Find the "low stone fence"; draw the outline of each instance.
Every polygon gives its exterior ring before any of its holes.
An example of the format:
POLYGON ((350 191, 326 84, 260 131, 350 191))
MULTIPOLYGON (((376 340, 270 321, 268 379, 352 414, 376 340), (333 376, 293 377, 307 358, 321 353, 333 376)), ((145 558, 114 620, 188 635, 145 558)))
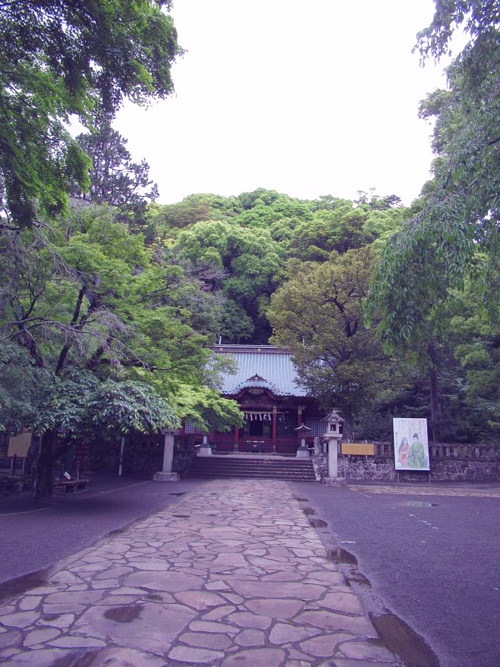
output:
MULTIPOLYGON (((500 481, 500 445, 476 444, 439 443, 435 446, 429 444, 430 471, 407 471, 395 470, 393 447, 392 443, 384 442, 374 442, 374 456, 344 455, 340 454, 338 461, 338 476, 347 480, 362 480, 404 482, 454 482, 458 481, 479 482, 491 482, 500 481)), ((315 467, 317 478, 321 481, 328 475, 327 466, 327 456, 318 453, 315 457, 315 467)))

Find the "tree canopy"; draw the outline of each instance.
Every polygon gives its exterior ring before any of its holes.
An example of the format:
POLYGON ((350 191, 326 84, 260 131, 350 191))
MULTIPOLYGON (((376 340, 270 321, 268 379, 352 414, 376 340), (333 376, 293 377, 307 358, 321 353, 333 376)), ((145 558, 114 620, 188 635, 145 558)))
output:
POLYGON ((380 335, 388 350, 411 350, 420 365, 428 370, 431 390, 432 421, 436 427, 441 422, 437 379, 439 351, 449 334, 449 316, 459 295, 472 283, 476 310, 495 323, 500 315, 497 296, 499 280, 500 142, 500 43, 498 3, 485 1, 438 0, 432 24, 418 35, 417 47, 424 61, 433 55, 437 60, 446 52, 455 29, 461 25, 469 36, 469 42, 447 69, 448 89, 432 92, 420 105, 421 117, 434 119, 433 148, 436 157, 433 163, 433 179, 425 185, 414 216, 385 245, 375 271, 366 310, 369 319, 378 318, 380 335))
POLYGON ((76 140, 93 162, 89 171, 90 184, 87 192, 77 187, 72 191, 73 195, 93 204, 108 204, 119 209, 119 218, 128 223, 130 228, 139 230, 144 227, 147 204, 158 197, 158 187, 149 179, 149 166, 144 159, 139 163, 135 163, 126 147, 127 141, 120 133, 113 129, 109 117, 104 117, 93 132, 79 135, 76 140))
POLYGON ((236 341, 246 340, 258 334, 256 330, 265 326, 263 320, 263 310, 278 283, 282 262, 279 246, 272 238, 268 230, 261 228, 247 228, 229 221, 219 220, 199 222, 180 233, 171 249, 172 253, 189 260, 194 264, 211 266, 221 271, 218 278, 211 284, 213 289, 221 288, 226 300, 220 334, 225 335, 230 332, 236 341))
POLYGON ((500 43, 498 6, 496 2, 439 2, 432 24, 419 34, 418 46, 424 58, 434 55, 437 59, 445 52, 455 26, 463 24, 472 38, 448 69, 448 89, 434 92, 421 104, 421 116, 436 118, 432 145, 436 156, 433 167, 434 179, 424 187, 421 209, 386 245, 374 277, 370 311, 382 314, 381 331, 385 341, 393 346, 414 345, 422 338, 423 324, 433 317, 433 311, 457 289, 463 289, 467 276, 483 285, 480 301, 489 311, 491 317, 498 318, 498 301, 496 297, 498 282, 500 191, 500 43))
POLYGON ((172 18, 161 10, 170 8, 168 0, 108 0, 80 3, 69 0, 24 0, 2 4, 0 10, 0 107, 2 118, 0 134, 0 189, 4 218, 16 225, 26 226, 47 215, 52 216, 65 210, 71 184, 75 182, 87 189, 89 162, 77 142, 71 138, 66 126, 74 114, 87 128, 92 129, 96 112, 113 114, 125 97, 142 104, 152 97, 163 98, 174 91, 170 68, 180 51, 172 18))
POLYGON ((370 249, 349 249, 345 254, 333 253, 327 262, 322 263, 291 261, 288 266, 289 279, 273 296, 268 315, 274 331, 273 341, 290 349, 298 368, 301 380, 315 396, 321 398, 326 407, 341 407, 351 423, 353 415, 373 394, 381 377, 381 373, 388 364, 373 330, 366 329, 363 324, 363 303, 368 287, 375 259, 370 249))

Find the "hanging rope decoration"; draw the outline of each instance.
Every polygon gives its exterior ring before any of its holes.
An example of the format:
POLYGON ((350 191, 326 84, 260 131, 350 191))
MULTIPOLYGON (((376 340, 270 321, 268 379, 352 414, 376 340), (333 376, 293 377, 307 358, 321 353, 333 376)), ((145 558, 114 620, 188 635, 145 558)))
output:
POLYGON ((245 412, 244 415, 245 419, 249 420, 250 421, 264 421, 262 420, 272 421, 272 413, 266 412, 245 412))

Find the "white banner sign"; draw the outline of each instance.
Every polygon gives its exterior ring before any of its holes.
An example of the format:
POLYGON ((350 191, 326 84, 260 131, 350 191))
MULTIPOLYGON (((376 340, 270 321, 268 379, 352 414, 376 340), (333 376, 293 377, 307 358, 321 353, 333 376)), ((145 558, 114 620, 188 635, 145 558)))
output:
POLYGON ((429 470, 429 458, 427 428, 427 419, 417 418, 393 418, 394 445, 395 470, 429 470))

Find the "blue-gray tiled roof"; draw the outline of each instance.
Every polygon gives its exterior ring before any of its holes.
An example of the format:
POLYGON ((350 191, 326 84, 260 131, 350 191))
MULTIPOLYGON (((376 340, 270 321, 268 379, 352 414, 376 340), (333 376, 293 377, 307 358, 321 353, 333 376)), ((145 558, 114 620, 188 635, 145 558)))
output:
POLYGON ((214 348, 214 352, 226 354, 236 360, 238 367, 236 374, 222 374, 222 393, 226 395, 236 395, 244 388, 266 388, 279 396, 305 396, 307 391, 296 383, 297 377, 297 371, 291 359, 291 354, 285 350, 274 346, 238 345, 219 345, 214 348))

